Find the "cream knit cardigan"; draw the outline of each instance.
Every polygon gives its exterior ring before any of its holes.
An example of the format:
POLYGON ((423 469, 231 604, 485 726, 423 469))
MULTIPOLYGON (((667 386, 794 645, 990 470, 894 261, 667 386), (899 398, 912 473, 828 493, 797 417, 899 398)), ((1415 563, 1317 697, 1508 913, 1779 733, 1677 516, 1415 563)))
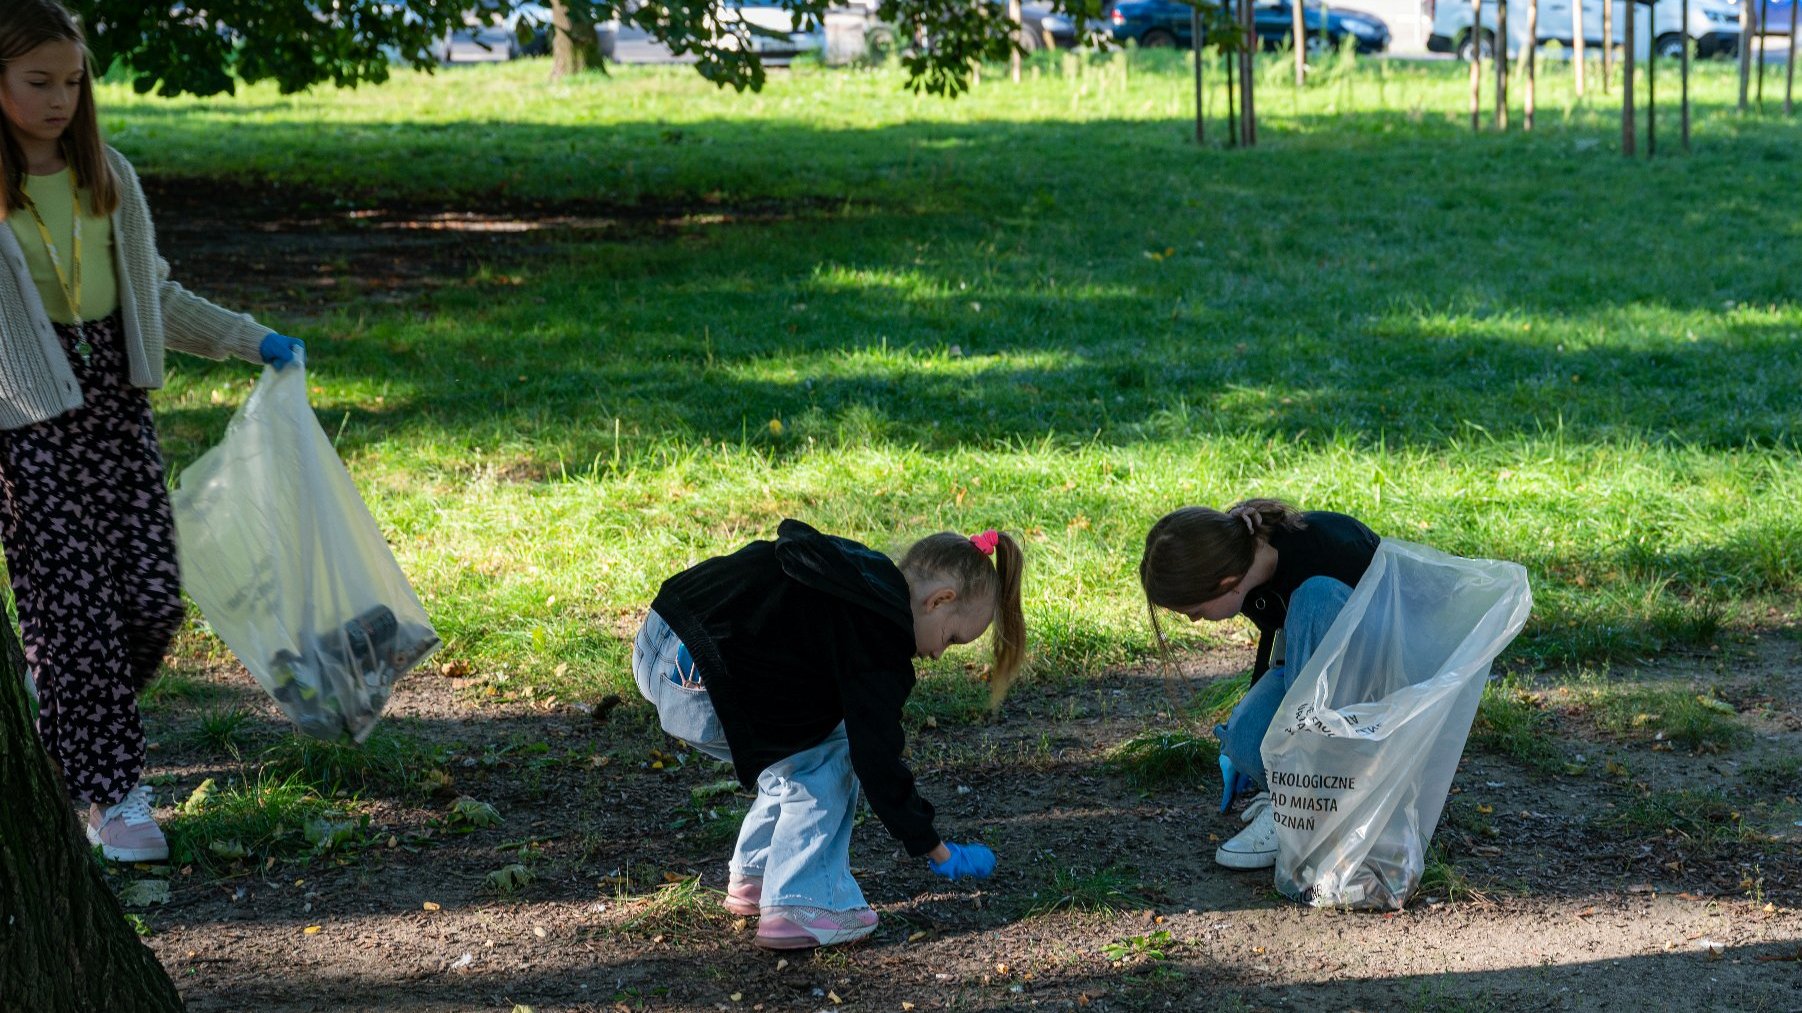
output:
MULTIPOLYGON (((164 382, 164 346, 209 358, 235 357, 261 365, 260 342, 269 330, 246 315, 221 309, 169 279, 169 264, 157 253, 150 214, 139 180, 125 157, 109 147, 106 151, 119 182, 120 206, 111 216, 115 273, 132 385, 142 388, 160 388, 164 382)), ((0 226, 0 337, 0 429, 14 429, 45 420, 82 406, 83 396, 67 357, 56 337, 17 240, 10 228, 0 226)))

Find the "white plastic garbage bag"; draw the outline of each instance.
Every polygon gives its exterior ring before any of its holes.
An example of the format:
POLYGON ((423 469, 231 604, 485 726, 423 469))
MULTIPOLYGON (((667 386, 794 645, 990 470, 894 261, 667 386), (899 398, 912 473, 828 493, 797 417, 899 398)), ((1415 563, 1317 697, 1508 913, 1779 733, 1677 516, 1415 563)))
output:
POLYGON ((218 635, 303 733, 324 739, 362 741, 374 727, 398 678, 440 645, 425 612, 309 406, 304 363, 280 371, 268 368, 230 423, 224 439, 182 472, 172 496, 184 585, 218 635))
POLYGON ((1337 618, 1290 688, 1261 746, 1279 839, 1275 884, 1286 896, 1318 906, 1400 909, 1417 886, 1424 870, 1426 849, 1439 819, 1493 660, 1521 629, 1532 605, 1525 569, 1516 563, 1458 558, 1418 545, 1385 539, 1337 618))

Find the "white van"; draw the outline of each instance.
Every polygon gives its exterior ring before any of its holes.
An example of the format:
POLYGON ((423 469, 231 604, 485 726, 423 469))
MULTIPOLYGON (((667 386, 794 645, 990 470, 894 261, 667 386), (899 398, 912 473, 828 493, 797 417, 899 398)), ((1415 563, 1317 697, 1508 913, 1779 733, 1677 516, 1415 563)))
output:
MULTIPOLYGON (((1694 42, 1699 57, 1737 55, 1740 38, 1738 5, 1720 0, 1690 0, 1688 25, 1682 24, 1682 0, 1657 0, 1652 4, 1632 3, 1637 15, 1635 27, 1637 56, 1644 59, 1656 44, 1658 57, 1680 57, 1685 36, 1694 42)), ((1465 0, 1423 0, 1423 12, 1433 23, 1427 49, 1436 52, 1452 52, 1467 62, 1478 44, 1485 61, 1494 54, 1497 0, 1481 0, 1481 31, 1475 40, 1471 32, 1471 4, 1465 0)), ((1539 0, 1537 43, 1556 40, 1568 49, 1573 43, 1573 3, 1578 0, 1539 0)), ((1507 0, 1508 54, 1515 57, 1526 42, 1527 0, 1507 0)), ((1586 46, 1600 47, 1602 40, 1602 0, 1581 0, 1583 29, 1586 46)), ((1612 33, 1616 46, 1624 44, 1626 0, 1613 0, 1612 33)))

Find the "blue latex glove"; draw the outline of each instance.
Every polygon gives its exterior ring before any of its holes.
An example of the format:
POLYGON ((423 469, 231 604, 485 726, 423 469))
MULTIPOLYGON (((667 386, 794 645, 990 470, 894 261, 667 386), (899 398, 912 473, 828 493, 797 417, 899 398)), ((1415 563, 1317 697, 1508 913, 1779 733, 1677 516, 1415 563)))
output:
POLYGON ((959 877, 987 878, 993 874, 997 860, 993 851, 982 843, 958 844, 944 842, 949 855, 943 863, 929 858, 929 866, 934 873, 954 882, 959 877))
POLYGON ((272 332, 262 339, 259 348, 260 355, 265 363, 273 366, 279 371, 298 359, 304 362, 304 345, 300 340, 272 332))

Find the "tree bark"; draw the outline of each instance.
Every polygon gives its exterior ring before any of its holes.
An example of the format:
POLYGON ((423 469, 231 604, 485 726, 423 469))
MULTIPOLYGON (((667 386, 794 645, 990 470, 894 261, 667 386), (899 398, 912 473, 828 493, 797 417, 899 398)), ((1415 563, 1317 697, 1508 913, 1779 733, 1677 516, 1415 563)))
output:
POLYGON ((0 811, 0 1002, 6 1009, 46 1013, 164 1013, 185 1008, 175 988, 153 953, 139 940, 95 862, 75 821, 65 792, 30 723, 15 629, 0 613, 0 797, 8 801, 0 811))
POLYGON ((1622 93, 1622 148, 1624 156, 1631 157, 1636 153, 1635 70, 1636 18, 1632 0, 1628 1, 1623 10, 1625 15, 1622 93))
POLYGON ((1741 34, 1739 45, 1738 110, 1743 113, 1747 110, 1749 84, 1751 51, 1753 39, 1750 13, 1752 0, 1744 0, 1740 5, 1740 22, 1741 34))
MULTIPOLYGON (((1761 44, 1757 62, 1756 102, 1759 112, 1763 113, 1763 88, 1766 62, 1761 44)), ((1768 0, 1759 0, 1758 35, 1761 41, 1768 31, 1768 0)), ((1745 0, 1748 4, 1752 0, 1745 0)))
POLYGON ((1021 57, 1022 13, 1020 0, 1009 0, 1008 7, 1008 17, 1013 27, 1014 47, 1010 53, 1010 74, 1012 83, 1017 84, 1021 82, 1021 57))
POLYGON ((581 73, 589 67, 600 64, 599 44, 595 25, 585 12, 572 10, 567 0, 551 0, 551 14, 552 80, 557 80, 571 74, 581 73))
POLYGON ((1572 12, 1573 56, 1573 64, 1575 95, 1580 98, 1584 94, 1585 82, 1586 43, 1583 16, 1583 0, 1572 0, 1573 8, 1572 12))
POLYGON ((1612 76, 1612 57, 1614 48, 1613 31, 1613 7, 1616 0, 1602 0, 1602 53, 1601 64, 1603 93, 1607 94, 1611 88, 1612 76))
POLYGON ((1784 111, 1786 116, 1792 115, 1793 111, 1792 96, 1796 62, 1798 53, 1797 42, 1797 31, 1798 27, 1797 12, 1802 3, 1792 2, 1790 6, 1789 34, 1788 39, 1788 57, 1786 65, 1786 81, 1784 111))
POLYGON ((1257 144, 1254 92, 1255 57, 1259 44, 1255 29, 1253 0, 1240 0, 1243 44, 1241 48, 1240 105, 1242 124, 1242 143, 1248 147, 1257 144))
POLYGON ((1191 35, 1194 66, 1195 124, 1195 142, 1201 146, 1205 140, 1205 111, 1203 85, 1204 71, 1204 55, 1206 40, 1200 8, 1196 6, 1191 8, 1191 35))
MULTIPOLYGON (((1680 118, 1681 148, 1686 154, 1690 149, 1690 110, 1689 87, 1690 61, 1690 44, 1686 33, 1681 59, 1680 75, 1681 79, 1680 118)), ((1688 25, 1689 0, 1683 0, 1681 7, 1681 20, 1684 25, 1688 25)))
POLYGON ((1307 34, 1304 11, 1302 0, 1290 0, 1292 16, 1292 41, 1294 48, 1294 75, 1296 88, 1301 89, 1305 84, 1307 43, 1307 34))
POLYGON ((1525 83, 1523 129, 1530 132, 1534 126, 1536 95, 1536 59, 1538 20, 1538 0, 1528 0, 1525 64, 1525 83))
POLYGON ((1480 21, 1481 0, 1471 0, 1473 23, 1471 28, 1470 105, 1470 117, 1473 133, 1480 132, 1481 100, 1481 39, 1482 33, 1480 21))
POLYGON ((1509 39, 1507 29, 1507 18, 1508 0, 1497 0, 1497 39, 1494 60, 1496 68, 1495 121, 1498 130, 1506 132, 1508 125, 1507 108, 1508 52, 1509 39))

